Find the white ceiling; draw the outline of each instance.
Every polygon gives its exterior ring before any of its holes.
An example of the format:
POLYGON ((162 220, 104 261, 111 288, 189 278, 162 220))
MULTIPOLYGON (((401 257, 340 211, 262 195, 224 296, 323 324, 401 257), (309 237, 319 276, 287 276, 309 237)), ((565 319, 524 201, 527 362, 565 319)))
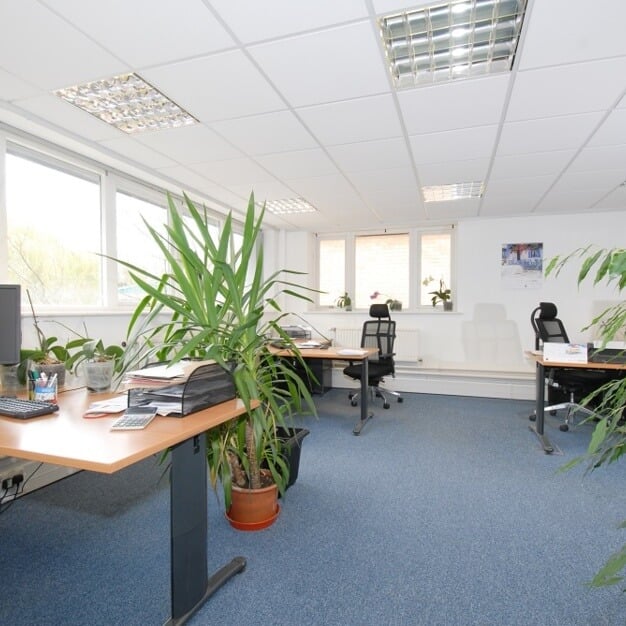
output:
POLYGON ((221 206, 243 209, 252 189, 258 201, 302 196, 319 210, 314 214, 267 219, 273 225, 290 229, 319 231, 406 226, 467 218, 619 210, 626 209, 626 75, 625 0, 530 0, 513 72, 395 92, 386 69, 376 19, 385 12, 430 4, 419 0, 317 0, 313 2, 241 0, 0 0, 0 121, 80 151, 108 165, 165 181, 176 191, 185 190, 221 206), (128 136, 53 96, 52 90, 131 71, 139 74, 201 121, 193 127, 128 136), (423 204, 420 186, 486 180, 483 199, 423 204))

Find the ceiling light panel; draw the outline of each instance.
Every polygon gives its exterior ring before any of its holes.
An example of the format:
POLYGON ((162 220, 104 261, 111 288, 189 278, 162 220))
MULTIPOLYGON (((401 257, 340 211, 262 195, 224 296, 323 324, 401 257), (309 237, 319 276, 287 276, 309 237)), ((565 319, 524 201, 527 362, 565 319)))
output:
POLYGON ((270 200, 266 201, 265 205, 267 210, 275 215, 296 214, 309 213, 318 211, 312 205, 302 198, 288 198, 290 199, 270 200))
POLYGON ((421 189, 424 202, 439 202, 455 200, 470 199, 481 198, 484 188, 484 183, 480 181, 473 181, 471 182, 455 183, 446 185, 424 186, 421 189))
POLYGON ((511 70, 522 26, 527 0, 453 0, 447 3, 440 3, 414 10, 395 13, 382 17, 378 20, 389 66, 396 88, 407 88, 511 70))
POLYGON ((197 123, 196 119, 136 74, 130 73, 54 91, 57 96, 129 134, 145 131, 177 128, 197 123))

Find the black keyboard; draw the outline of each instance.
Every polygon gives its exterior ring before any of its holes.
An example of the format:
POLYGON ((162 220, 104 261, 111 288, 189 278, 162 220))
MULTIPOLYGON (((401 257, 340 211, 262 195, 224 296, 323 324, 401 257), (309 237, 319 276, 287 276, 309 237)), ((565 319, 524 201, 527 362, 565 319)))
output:
POLYGON ((30 400, 4 396, 0 396, 0 415, 21 419, 27 419, 43 415, 51 414, 59 409, 58 405, 48 402, 37 400, 30 400))

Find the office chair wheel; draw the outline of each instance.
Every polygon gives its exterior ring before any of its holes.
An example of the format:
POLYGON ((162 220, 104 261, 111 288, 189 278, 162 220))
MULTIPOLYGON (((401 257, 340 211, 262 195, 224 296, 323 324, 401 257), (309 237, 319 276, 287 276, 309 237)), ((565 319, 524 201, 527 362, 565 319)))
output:
POLYGON ((384 402, 383 407, 384 409, 388 409, 390 408, 390 404, 388 402, 384 402))
POLYGON ((569 426, 566 424, 561 424, 559 427, 559 428, 562 432, 566 432, 569 430, 569 426))
POLYGON ((356 400, 351 400, 351 405, 352 407, 356 407, 358 403, 357 402, 356 400))
POLYGON ((551 416, 555 416, 557 413, 557 411, 555 410, 553 410, 549 412, 551 416))
POLYGON ((532 421, 536 421, 536 414, 534 413, 530 415, 529 416, 529 420, 532 421))
POLYGON ((397 402, 400 403, 402 403, 404 400, 404 398, 400 396, 400 397, 397 398, 397 402))

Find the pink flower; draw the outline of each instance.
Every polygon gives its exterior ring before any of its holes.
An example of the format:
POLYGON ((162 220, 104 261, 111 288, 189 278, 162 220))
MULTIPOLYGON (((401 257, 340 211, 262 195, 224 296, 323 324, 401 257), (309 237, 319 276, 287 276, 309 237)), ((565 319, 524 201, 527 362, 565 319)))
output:
POLYGON ((374 299, 378 298, 379 295, 381 295, 380 292, 376 291, 374 293, 370 295, 370 299, 374 299))

